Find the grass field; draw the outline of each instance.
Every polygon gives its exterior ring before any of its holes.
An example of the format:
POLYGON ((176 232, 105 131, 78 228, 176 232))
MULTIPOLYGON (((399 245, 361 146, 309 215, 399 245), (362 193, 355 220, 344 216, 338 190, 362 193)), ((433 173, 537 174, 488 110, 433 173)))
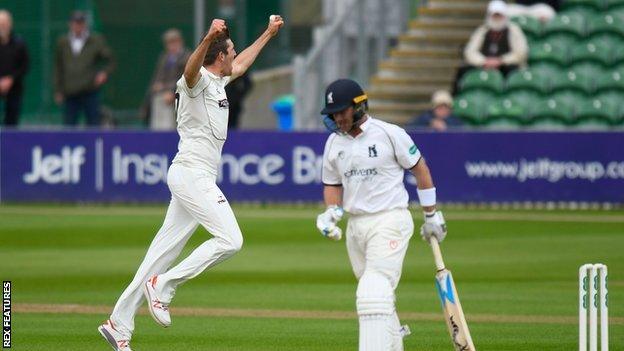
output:
MULTIPOLYGON (((276 207, 260 208, 234 207, 245 237, 244 249, 235 257, 180 287, 172 308, 173 326, 168 329, 159 328, 144 311, 136 319, 137 328, 132 342, 133 350, 325 350, 357 350, 357 319, 354 312, 355 280, 351 273, 344 244, 331 242, 321 237, 313 227, 318 208, 291 209, 276 207)), ((478 350, 555 350, 568 351, 577 349, 577 269, 583 263, 599 261, 610 266, 610 350, 624 350, 624 212, 574 211, 543 212, 523 210, 514 211, 450 210, 445 212, 449 226, 449 236, 442 246, 447 265, 452 269, 472 333, 478 350)), ((95 328, 104 320, 125 286, 131 279, 163 217, 165 206, 138 207, 68 206, 26 206, 0 205, 0 278, 13 281, 13 350, 109 350, 95 328)), ((399 316, 411 327, 413 334, 405 340, 406 350, 452 350, 433 283, 434 267, 430 249, 415 235, 406 258, 403 276, 397 292, 399 316)), ((201 230, 194 235, 183 255, 209 237, 201 230)))

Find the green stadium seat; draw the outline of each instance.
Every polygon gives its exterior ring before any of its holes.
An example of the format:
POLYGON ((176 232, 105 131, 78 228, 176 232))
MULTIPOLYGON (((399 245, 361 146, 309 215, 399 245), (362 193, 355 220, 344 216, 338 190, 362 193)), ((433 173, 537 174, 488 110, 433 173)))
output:
POLYGON ((554 77, 553 77, 551 81, 551 92, 568 91, 576 91, 584 93, 589 93, 593 92, 594 88, 594 82, 592 76, 585 74, 583 71, 579 72, 572 70, 570 70, 562 74, 554 77))
POLYGON ((558 15, 545 24, 544 29, 544 34, 547 36, 560 33, 570 34, 575 36, 578 38, 582 38, 585 34, 585 21, 583 17, 579 15, 573 14, 568 15, 564 14, 562 15, 558 15))
POLYGON ((548 36, 542 39, 538 44, 545 43, 545 42, 550 43, 553 47, 557 48, 561 48, 567 51, 571 47, 577 44, 579 40, 577 37, 568 33, 556 33, 548 36))
POLYGON ((475 125, 481 125, 485 123, 486 117, 485 113, 487 108, 494 99, 494 93, 487 91, 473 91, 471 92, 463 93, 455 97, 453 109, 455 114, 470 124, 475 125))
POLYGON ((552 43, 548 41, 545 41, 532 46, 531 45, 529 52, 529 61, 531 65, 537 62, 552 62, 557 64, 563 67, 567 65, 568 61, 568 48, 565 46, 557 42, 552 43))
POLYGON ((560 103, 565 104, 570 107, 574 109, 579 101, 586 100, 587 96, 581 92, 572 90, 568 90, 566 91, 562 91, 554 93, 549 97, 556 100, 560 103))
POLYGON ((587 27, 589 36, 593 36, 604 33, 611 33, 619 36, 624 38, 624 18, 618 17, 611 14, 600 14, 602 15, 592 17, 588 19, 587 27))
POLYGON ((605 0, 606 8, 609 10, 620 9, 624 9, 624 0, 605 0))
POLYGON ((542 34, 542 24, 537 18, 530 16, 518 16, 511 19, 514 23, 518 24, 523 31, 526 36, 530 38, 539 38, 542 34))
POLYGON ((624 40, 620 35, 612 33, 606 32, 602 32, 604 33, 599 33, 595 34, 590 37, 591 41, 596 42, 602 42, 606 45, 612 48, 612 49, 624 45, 624 40))
POLYGON ((541 100, 541 95, 533 90, 515 90, 511 92, 508 92, 505 96, 505 98, 509 99, 518 104, 522 106, 525 110, 528 113, 536 101, 541 100))
POLYGON ((603 0, 567 0, 563 2, 562 6, 565 12, 566 12, 572 9, 576 10, 577 9, 589 9, 593 11, 597 11, 603 9, 603 0))
POLYGON ((581 62, 571 66, 570 69, 582 75, 593 77, 598 77, 603 74, 604 70, 603 66, 599 64, 591 62, 581 62))
POLYGON ((547 98, 536 102, 536 103, 532 111, 533 125, 539 124, 540 125, 563 125, 570 124, 570 120, 573 119, 574 111, 572 107, 553 98, 547 98))
POLYGON ((612 63, 612 54, 611 56, 612 48, 604 41, 595 41, 591 40, 586 42, 577 44, 570 49, 570 63, 592 62, 600 64, 606 67, 612 63))
POLYGON ((546 93, 549 88, 549 82, 545 75, 539 73, 528 69, 519 69, 509 74, 506 80, 506 91, 509 92, 519 90, 531 90, 540 93, 546 93))
POLYGON ((540 62, 535 64, 531 65, 530 70, 535 73, 544 76, 547 80, 554 76, 561 74, 562 70, 559 66, 553 63, 547 62, 540 62))
POLYGON ((460 84, 460 88, 461 92, 465 92, 477 89, 484 90, 488 90, 495 93, 499 93, 503 90, 504 84, 503 76, 499 70, 491 70, 475 69, 466 73, 462 78, 460 84))
POLYGON ((611 122, 614 125, 624 125, 624 104, 621 102, 624 101, 624 92, 618 91, 610 91, 604 92, 595 96, 606 104, 616 107, 617 114, 619 115, 617 119, 611 122))
POLYGON ((585 99, 578 102, 576 108, 576 113, 575 113, 577 122, 598 122, 605 125, 611 125, 615 124, 619 121, 620 115, 617 106, 608 101, 604 101, 598 98, 593 98, 591 99, 585 99))
POLYGON ((602 73, 596 81, 596 93, 602 93, 612 91, 618 91, 624 93, 624 74, 618 71, 613 71, 609 70, 602 73))
POLYGON ((608 13, 609 14, 615 17, 622 18, 624 18, 624 8, 616 8, 609 10, 608 13))
POLYGON ((612 62, 615 66, 616 65, 624 63, 624 46, 620 46, 615 48, 614 49, 612 52, 612 62))
POLYGON ((560 15, 576 16, 580 16, 584 18, 589 18, 595 16, 602 12, 599 10, 597 10, 593 8, 587 7, 575 7, 577 8, 572 8, 563 10, 557 13, 560 15))
POLYGON ((503 98, 489 105, 486 112, 488 121, 488 125, 491 125, 493 121, 500 120, 504 120, 505 124, 516 125, 520 125, 525 123, 525 117, 527 114, 525 107, 511 99, 507 98, 503 98))

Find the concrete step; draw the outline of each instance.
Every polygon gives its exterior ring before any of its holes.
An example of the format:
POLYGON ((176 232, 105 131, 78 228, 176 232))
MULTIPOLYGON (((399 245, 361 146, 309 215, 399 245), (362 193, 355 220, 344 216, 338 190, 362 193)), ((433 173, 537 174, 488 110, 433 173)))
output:
POLYGON ((405 59, 421 58, 438 59, 453 59, 460 58, 462 53, 459 49, 455 48, 447 48, 441 47, 439 48, 433 48, 411 49, 403 48, 405 49, 392 49, 390 52, 390 58, 405 59))
POLYGON ((382 101, 377 101, 371 100, 369 112, 373 117, 392 123, 400 125, 405 125, 416 116, 430 107, 429 102, 413 103, 390 103, 382 101))
POLYGON ((402 64, 412 64, 425 66, 426 65, 436 67, 456 67, 461 64, 462 60, 457 58, 440 58, 418 57, 391 57, 383 62, 388 62, 402 64))
POLYGON ((382 100, 396 102, 408 102, 412 103, 417 102, 426 102, 430 101, 432 93, 441 87, 423 86, 408 87, 404 86, 382 86, 378 85, 370 88, 367 92, 367 94, 371 100, 382 100))
POLYGON ((455 72, 458 66, 450 65, 445 62, 442 62, 438 64, 428 64, 404 62, 385 61, 378 64, 381 71, 391 71, 397 73, 409 74, 409 73, 435 76, 440 75, 440 76, 453 75, 455 72))
POLYGON ((444 19, 438 18, 434 20, 430 18, 426 19, 419 18, 411 21, 409 25, 409 29, 439 29, 462 30, 468 30, 472 31, 482 24, 483 24, 483 19, 444 19))
POLYGON ((449 89, 453 81, 453 76, 449 75, 439 76, 426 75, 416 76, 408 76, 404 75, 400 76, 386 76, 376 75, 371 78, 371 87, 378 85, 407 86, 432 86, 449 89))
POLYGON ((458 46, 467 44, 471 33, 467 31, 465 32, 455 32, 439 30, 426 31, 410 30, 410 31, 399 36, 400 43, 418 44, 421 43, 427 43, 440 44, 444 46, 458 46))
POLYGON ((477 1, 471 0, 473 1, 441 0, 432 0, 427 2, 427 8, 456 9, 479 9, 483 11, 487 8, 488 1, 477 1))
POLYGON ((418 13, 419 17, 434 18, 446 18, 475 19, 479 19, 484 20, 486 11, 486 6, 476 7, 475 6, 467 7, 454 6, 450 7, 422 7, 418 9, 418 13))
POLYGON ((444 36, 429 36, 427 37, 404 34, 399 37, 397 48, 401 50, 426 49, 450 49, 459 50, 467 44, 467 40, 463 38, 455 38, 455 40, 443 37, 444 36))

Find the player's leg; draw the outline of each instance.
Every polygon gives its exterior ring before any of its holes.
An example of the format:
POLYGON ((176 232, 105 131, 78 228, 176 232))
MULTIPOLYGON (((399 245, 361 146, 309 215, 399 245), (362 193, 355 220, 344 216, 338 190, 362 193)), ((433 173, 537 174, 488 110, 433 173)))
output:
POLYGON ((409 210, 396 210, 372 216, 367 221, 366 268, 358 287, 358 313, 360 317, 360 351, 378 350, 370 347, 380 340, 387 342, 382 350, 403 351, 403 331, 396 313, 394 292, 400 279, 403 262, 413 230, 413 223, 409 210), (385 309, 376 312, 385 312, 372 315, 367 307, 371 301, 381 301, 385 309), (377 288, 371 288, 373 284, 377 284, 377 288))
POLYGON ((348 256, 355 276, 359 280, 363 274, 366 266, 365 248, 366 246, 365 235, 359 227, 357 218, 351 217, 347 225, 346 236, 346 244, 348 256))
POLYGON ((134 315, 143 302, 143 286, 148 278, 153 275, 164 272, 175 260, 198 225, 191 215, 184 209, 176 198, 173 196, 162 226, 153 240, 147 252, 132 281, 121 295, 111 315, 110 319, 118 330, 129 338, 134 330, 134 315))
POLYGON ((88 93, 83 97, 84 101, 84 106, 86 117, 88 127, 89 126, 99 126, 101 121, 101 115, 99 99, 99 92, 96 91, 88 93))
POLYGON ((77 125, 79 112, 80 112, 80 104, 79 97, 73 96, 66 96, 64 103, 64 124, 69 126, 73 126, 77 125))
POLYGON ((215 265, 232 256, 242 248, 243 237, 233 212, 225 197, 212 178, 195 174, 191 176, 180 178, 179 188, 174 195, 179 199, 185 208, 213 237, 199 246, 185 259, 165 273, 158 276, 158 286, 155 287, 162 302, 166 304, 170 303, 177 287, 186 281, 193 278, 206 269, 215 265))

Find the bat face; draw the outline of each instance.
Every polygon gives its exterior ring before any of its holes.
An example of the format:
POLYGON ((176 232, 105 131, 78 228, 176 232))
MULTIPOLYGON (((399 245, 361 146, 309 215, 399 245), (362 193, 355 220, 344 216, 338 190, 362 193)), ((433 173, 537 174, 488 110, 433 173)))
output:
POLYGON ((456 351, 473 351, 475 350, 457 293, 451 272, 445 269, 436 274, 436 286, 441 302, 446 321, 452 341, 456 351))

